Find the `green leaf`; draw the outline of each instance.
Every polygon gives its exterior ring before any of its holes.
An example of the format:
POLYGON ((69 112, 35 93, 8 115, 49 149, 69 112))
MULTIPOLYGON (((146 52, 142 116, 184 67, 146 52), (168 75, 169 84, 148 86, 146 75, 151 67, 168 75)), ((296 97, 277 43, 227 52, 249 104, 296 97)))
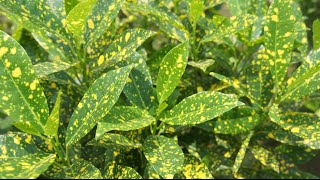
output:
POLYGON ((64 2, 66 14, 70 14, 68 13, 78 4, 80 0, 64 0, 64 2))
POLYGON ((104 134, 100 136, 96 136, 96 140, 94 140, 90 141, 87 145, 99 146, 108 148, 111 145, 118 145, 124 147, 141 148, 142 145, 138 143, 135 143, 130 140, 124 136, 120 134, 104 133, 106 134, 104 134))
POLYGON ((258 146, 255 146, 251 148, 250 149, 256 159, 258 160, 264 165, 271 168, 278 173, 279 173, 279 163, 276 158, 272 153, 267 150, 263 148, 258 146))
POLYGON ((35 65, 34 66, 35 71, 38 77, 38 78, 42 78, 47 76, 48 75, 61 71, 68 69, 76 64, 71 64, 63 62, 57 61, 53 61, 55 62, 47 62, 39 63, 35 65))
POLYGON ((144 41, 150 37, 155 34, 154 32, 142 29, 129 29, 120 34, 112 43, 105 52, 101 55, 100 55, 98 59, 93 62, 92 66, 94 69, 94 73, 98 73, 102 72, 105 68, 114 66, 115 64, 120 62, 124 60, 134 54, 136 50, 144 41))
POLYGON ((204 4, 203 0, 189 0, 187 1, 188 3, 189 17, 192 22, 195 23, 196 23, 202 14, 204 9, 204 4))
POLYGON ((96 137, 100 136, 104 133, 113 130, 123 131, 127 131, 139 129, 149 126, 151 123, 155 122, 155 118, 149 115, 148 112, 142 110, 136 107, 124 106, 116 106, 118 107, 113 107, 107 115, 98 123, 98 127, 96 133, 96 137))
POLYGON ((238 106, 244 105, 243 103, 238 101, 234 96, 228 94, 224 94, 219 92, 207 91, 201 92, 188 97, 183 100, 172 109, 164 115, 164 117, 160 120, 171 125, 193 125, 202 123, 210 120, 238 106))
POLYGON ((185 155, 185 159, 184 166, 182 172, 186 178, 187 179, 213 179, 213 178, 209 170, 206 166, 205 164, 195 157, 191 155, 185 155))
POLYGON ((248 7, 250 5, 250 1, 252 0, 242 1, 244 0, 226 0, 226 3, 230 11, 233 16, 239 16, 247 13, 248 7))
POLYGON ((78 159, 70 168, 71 169, 71 173, 67 175, 67 178, 74 179, 101 179, 103 178, 100 171, 94 166, 89 162, 82 159, 78 159))
POLYGON ((126 3, 124 7, 130 11, 135 11, 146 16, 151 18, 161 30, 172 38, 179 40, 181 42, 187 41, 189 38, 189 34, 187 30, 186 30, 184 26, 175 15, 168 12, 165 12, 157 8, 155 8, 146 4, 140 4, 126 3))
POLYGON ((148 179, 159 179, 161 178, 157 172, 151 167, 149 163, 147 163, 146 168, 145 167, 143 178, 148 179))
POLYGON ((188 44, 189 43, 185 42, 175 47, 167 53, 165 57, 163 59, 159 70, 157 82, 157 86, 156 90, 159 103, 160 104, 166 100, 171 94, 175 89, 179 82, 179 81, 183 74, 187 65, 189 52, 188 49, 188 44))
POLYGON ((214 64, 215 62, 214 60, 210 59, 205 59, 207 60, 195 61, 190 61, 189 60, 188 65, 201 69, 204 72, 206 72, 208 68, 214 64))
POLYGON ((182 151, 178 144, 173 140, 169 138, 162 136, 149 136, 144 142, 143 147, 143 151, 146 158, 150 164, 153 169, 161 176, 167 179, 172 179, 176 173, 178 173, 183 167, 184 160, 184 156, 182 151))
MULTIPOLYGON (((288 66, 291 59, 291 52, 293 47, 295 36, 295 32, 293 32, 295 29, 295 18, 293 14, 292 7, 288 5, 288 1, 284 0, 274 0, 268 11, 267 18, 264 28, 265 36, 266 59, 271 69, 272 78, 274 79, 275 85, 277 87, 279 87, 284 79, 287 72, 288 66)), ((279 93, 278 91, 274 93, 279 93)))
POLYGON ((129 66, 118 69, 110 71, 99 78, 91 85, 78 105, 78 106, 71 117, 66 136, 66 147, 76 143, 92 129, 96 124, 100 120, 105 116, 116 102, 119 97, 122 90, 126 82, 128 76, 133 66, 129 66))
POLYGON ((0 66, 0 97, 1 95, 0 104, 0 108, 12 119, 17 121, 16 125, 19 129, 32 134, 44 133, 44 126, 48 117, 48 111, 47 100, 40 85, 33 68, 31 61, 23 48, 13 39, 8 35, 1 31, 0 32, 0 57, 1 61, 0 66))
POLYGON ((223 39, 235 34, 247 28, 256 22, 256 17, 252 15, 248 14, 244 15, 238 16, 234 16, 230 17, 230 21, 229 19, 224 19, 221 24, 220 23, 218 27, 219 28, 210 30, 202 39, 201 42, 207 42, 216 41, 221 42, 225 41, 223 39))
POLYGON ((215 133, 224 134, 237 134, 241 133, 246 132, 255 128, 261 122, 260 119, 259 115, 256 114, 256 115, 238 118, 233 119, 219 120, 215 122, 214 127, 214 131, 215 133))
POLYGON ((6 159, 0 159, 1 166, 0 169, 0 178, 3 179, 21 179, 23 178, 34 179, 41 175, 54 161, 56 157, 56 155, 55 154, 35 153, 36 154, 23 155, 25 156, 18 157, 14 157, 6 159))
POLYGON ((115 164, 113 164, 107 168, 108 170, 104 176, 107 179, 142 179, 141 175, 134 169, 128 166, 119 165, 115 164))
POLYGON ((288 85, 284 94, 282 97, 281 101, 285 100, 286 99, 291 99, 295 100, 302 97, 310 94, 319 89, 320 89, 320 80, 319 82, 320 74, 320 49, 316 51, 311 51, 310 53, 303 64, 298 68, 292 77, 288 79, 287 83, 288 85))
POLYGON ((69 35, 66 32, 64 27, 65 21, 64 17, 65 13, 61 13, 61 9, 57 8, 58 3, 62 2, 61 4, 63 5, 63 1, 39 0, 27 1, 23 0, 11 1, 4 0, 0 0, 0 6, 4 7, 8 12, 17 16, 21 19, 22 24, 28 24, 28 27, 32 29, 32 32, 38 33, 49 32, 57 36, 61 39, 69 41, 70 39, 69 35))
POLYGON ((320 20, 318 19, 314 21, 313 24, 312 28, 313 34, 313 49, 316 50, 320 48, 320 20))
POLYGON ((87 16, 88 16, 92 9, 95 4, 96 4, 97 0, 86 0, 82 1, 78 4, 69 12, 67 17, 66 19, 66 23, 68 30, 72 32, 74 37, 78 38, 82 36, 84 32, 85 25, 87 16))
POLYGON ((44 128, 45 128, 45 134, 51 136, 58 135, 58 131, 60 119, 60 113, 61 95, 61 91, 60 91, 57 96, 56 100, 55 105, 48 119, 44 128))
POLYGON ((121 61, 125 64, 133 63, 135 66, 130 73, 129 76, 127 83, 125 86, 123 91, 126 96, 130 102, 132 104, 139 107, 139 108, 147 110, 152 113, 154 106, 155 108, 155 98, 151 76, 149 72, 148 67, 143 57, 137 53, 134 54, 134 55, 130 57, 128 61, 121 61))
POLYGON ((85 27, 84 37, 85 43, 85 47, 87 47, 93 42, 99 38, 109 27, 112 22, 117 16, 120 9, 122 5, 125 1, 121 0, 111 0, 107 1, 103 0, 97 0, 96 4, 95 5, 92 9, 86 20, 85 27))
POLYGON ((238 152, 233 166, 232 169, 233 174, 236 175, 242 163, 246 153, 247 147, 248 149, 249 143, 250 142, 252 135, 253 137, 253 131, 251 131, 247 136, 243 142, 241 146, 239 151, 238 152))

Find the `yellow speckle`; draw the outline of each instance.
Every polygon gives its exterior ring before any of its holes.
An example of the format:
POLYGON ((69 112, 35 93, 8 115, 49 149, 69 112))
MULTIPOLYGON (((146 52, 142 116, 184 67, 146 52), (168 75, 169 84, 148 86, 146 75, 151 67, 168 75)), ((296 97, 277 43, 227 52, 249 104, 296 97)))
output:
POLYGON ((295 127, 291 129, 291 132, 296 133, 297 133, 301 130, 297 127, 295 127))
POLYGON ((5 67, 9 68, 11 65, 11 64, 8 60, 7 58, 5 61, 5 67))
POLYGON ((50 87, 56 89, 54 88, 58 88, 57 87, 56 83, 51 83, 50 87))
POLYGON ((7 96, 3 96, 2 99, 2 100, 7 101, 9 100, 7 96))
POLYGON ((130 33, 127 33, 125 36, 125 40, 127 43, 130 37, 130 33))
POLYGON ((88 26, 90 29, 94 29, 94 23, 91 18, 90 20, 89 18, 88 22, 88 26))
POLYGON ((97 99, 97 94, 92 94, 93 99, 97 100, 95 99, 97 99))
POLYGON ((62 22, 64 28, 66 25, 66 19, 64 19, 60 22, 62 22))
POLYGON ((126 82, 129 83, 131 83, 133 81, 128 77, 126 82))
POLYGON ((289 32, 288 32, 283 36, 288 37, 293 33, 289 32))
POLYGON ((268 133, 268 137, 272 139, 274 139, 274 135, 272 133, 268 133))
POLYGON ((277 22, 279 22, 278 16, 276 15, 272 15, 271 17, 272 21, 277 22))
POLYGON ((7 166, 6 165, 5 170, 10 171, 14 171, 15 169, 15 168, 11 166, 7 166))
POLYGON ((31 135, 30 137, 29 135, 25 140, 26 143, 30 144, 32 139, 31 135))
POLYGON ((240 88, 239 84, 241 83, 236 79, 233 81, 233 84, 234 88, 240 88))
POLYGON ((99 65, 103 64, 104 60, 104 56, 102 55, 101 55, 98 60, 98 65, 101 66, 99 65))
POLYGON ((20 144, 21 139, 19 138, 14 138, 14 143, 18 145, 20 144))
POLYGON ((33 99, 33 95, 31 93, 28 97, 28 99, 33 99))
POLYGON ((47 140, 48 141, 45 141, 46 146, 47 144, 48 150, 51 150, 49 151, 53 150, 53 146, 51 142, 47 140))
POLYGON ((295 20, 295 18, 292 14, 290 17, 290 20, 295 20))
POLYGON ((18 67, 16 68, 12 71, 12 76, 16 78, 20 77, 22 73, 20 68, 18 67))
POLYGON ((10 50, 11 54, 16 54, 16 47, 15 47, 11 49, 10 50))
POLYGON ((82 102, 81 104, 80 102, 78 105, 79 108, 82 108, 83 106, 82 102))
POLYGON ((182 68, 184 66, 182 64, 178 64, 177 66, 178 68, 182 68))
POLYGON ((5 47, 1 47, 0 50, 0 57, 1 57, 8 52, 8 48, 5 47))
POLYGON ((277 13, 279 12, 277 7, 276 9, 275 7, 274 12, 277 13))
POLYGON ((36 88, 37 82, 35 79, 30 85, 30 89, 33 90, 37 89, 36 88))
POLYGON ((278 53, 281 57, 284 53, 284 50, 278 50, 278 53))

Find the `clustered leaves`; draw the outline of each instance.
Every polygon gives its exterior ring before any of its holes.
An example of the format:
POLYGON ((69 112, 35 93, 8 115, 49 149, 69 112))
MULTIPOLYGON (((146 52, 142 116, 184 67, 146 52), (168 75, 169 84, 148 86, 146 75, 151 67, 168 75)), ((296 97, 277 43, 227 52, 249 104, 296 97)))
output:
POLYGON ((32 0, 0 1, 1 23, 0 44, 0 178, 82 178, 143 179, 240 178, 318 178, 316 173, 307 168, 308 162, 320 154, 320 20, 315 20, 311 28, 313 35, 309 32, 299 2, 294 0, 185 0, 181 1, 169 0, 32 0))

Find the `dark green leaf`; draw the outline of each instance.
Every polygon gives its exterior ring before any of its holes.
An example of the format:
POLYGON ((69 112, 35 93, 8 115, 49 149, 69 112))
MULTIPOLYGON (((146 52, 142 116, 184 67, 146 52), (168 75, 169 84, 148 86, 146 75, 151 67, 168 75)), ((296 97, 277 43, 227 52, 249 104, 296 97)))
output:
POLYGON ((276 158, 272 153, 267 150, 263 148, 258 146, 255 146, 251 148, 250 149, 256 159, 258 160, 264 165, 271 168, 275 171, 279 173, 279 163, 276 158))
POLYGON ((100 171, 94 166, 89 162, 82 159, 78 159, 70 168, 71 170, 71 173, 67 175, 67 178, 74 179, 101 179, 103 178, 100 171))
POLYGON ((239 150, 237 155, 233 166, 232 169, 233 174, 236 175, 242 163, 246 153, 247 147, 248 149, 249 143, 250 142, 252 135, 253 137, 253 131, 251 131, 243 142, 241 146, 240 150, 239 150))
POLYGON ((195 157, 191 155, 186 155, 185 158, 184 166, 182 172, 184 176, 188 179, 213 179, 213 178, 209 170, 206 166, 205 164, 195 157))

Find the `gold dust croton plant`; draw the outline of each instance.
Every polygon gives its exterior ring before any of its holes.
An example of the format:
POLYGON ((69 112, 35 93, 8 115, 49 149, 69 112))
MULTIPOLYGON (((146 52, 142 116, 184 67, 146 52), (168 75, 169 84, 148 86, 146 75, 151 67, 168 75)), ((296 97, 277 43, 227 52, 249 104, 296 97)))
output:
POLYGON ((307 168, 300 168, 319 154, 320 144, 320 20, 313 21, 311 37, 307 36, 308 30, 299 2, 290 0, 81 0, 0 0, 1 13, 0 56, 0 178, 148 178, 318 178, 307 168))

